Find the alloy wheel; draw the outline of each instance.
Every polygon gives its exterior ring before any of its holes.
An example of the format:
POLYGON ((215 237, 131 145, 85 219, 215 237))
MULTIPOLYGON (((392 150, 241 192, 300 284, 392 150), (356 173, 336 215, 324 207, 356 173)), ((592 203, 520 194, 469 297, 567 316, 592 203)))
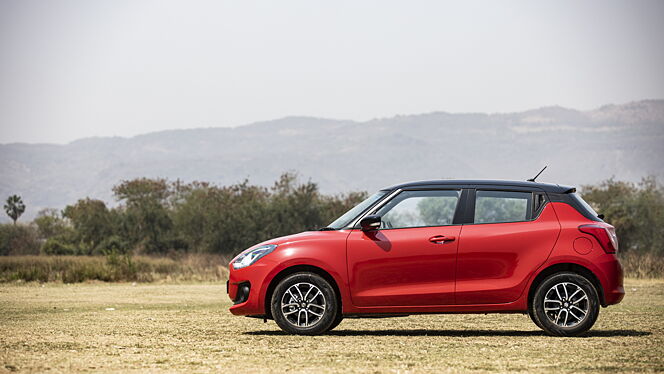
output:
POLYGON ((547 318, 557 326, 565 328, 571 328, 576 326, 582 322, 586 317, 590 308, 588 296, 584 290, 578 284, 567 282, 562 282, 556 284, 549 289, 545 295, 544 302, 544 311, 547 318))
POLYGON ((305 282, 301 282, 290 286, 283 295, 281 300, 280 309, 287 322, 297 327, 310 327, 316 325, 322 318, 326 310, 326 302, 324 294, 318 287, 311 283, 305 282))

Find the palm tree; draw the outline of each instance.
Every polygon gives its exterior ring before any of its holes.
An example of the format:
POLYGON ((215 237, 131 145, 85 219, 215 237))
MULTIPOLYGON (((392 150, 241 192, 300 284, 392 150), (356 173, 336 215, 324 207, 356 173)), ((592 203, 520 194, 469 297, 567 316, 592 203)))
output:
POLYGON ((4 208, 7 214, 13 221, 14 225, 16 225, 16 221, 22 214, 25 210, 25 206, 20 196, 16 195, 13 195, 8 197, 4 206, 4 208))

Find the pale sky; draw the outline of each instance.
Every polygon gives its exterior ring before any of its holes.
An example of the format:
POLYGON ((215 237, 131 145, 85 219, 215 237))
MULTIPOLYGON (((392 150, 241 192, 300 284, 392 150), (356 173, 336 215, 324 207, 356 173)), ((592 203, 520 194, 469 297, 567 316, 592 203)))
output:
POLYGON ((0 142, 67 142, 88 136, 128 136, 166 129, 239 125, 293 115, 359 120, 436 111, 461 112, 510 112, 555 105, 587 110, 606 104, 664 97, 664 1, 312 1, 196 1, 86 0, 64 1, 0 0, 0 142))

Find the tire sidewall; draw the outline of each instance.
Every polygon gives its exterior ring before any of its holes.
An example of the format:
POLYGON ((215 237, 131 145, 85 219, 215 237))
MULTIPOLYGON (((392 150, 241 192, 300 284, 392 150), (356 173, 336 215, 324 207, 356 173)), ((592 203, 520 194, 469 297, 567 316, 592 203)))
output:
POLYGON ((533 323, 535 323, 535 325, 541 329, 543 329, 544 328, 538 318, 535 312, 534 303, 530 303, 532 304, 528 309, 528 314, 533 323))
POLYGON ((578 274, 566 272, 567 273, 558 273, 550 276, 543 281, 538 287, 533 299, 533 303, 531 309, 541 328, 550 335, 563 336, 576 336, 587 331, 594 325, 599 313, 599 297, 594 285, 586 278, 578 274), (561 327, 549 320, 544 311, 544 299, 548 290, 556 284, 565 282, 572 283, 582 288, 589 300, 589 307, 588 314, 584 320, 579 324, 570 328, 561 327))
POLYGON ((323 333, 329 330, 337 317, 338 313, 338 305, 335 292, 329 282, 317 274, 305 272, 291 274, 279 282, 274 291, 271 298, 271 312, 274 319, 278 326, 287 333, 305 335, 315 335, 323 333), (310 283, 319 288, 325 297, 326 309, 320 321, 312 327, 297 327, 288 322, 281 312, 281 301, 284 294, 288 288, 295 284, 303 282, 310 283))
POLYGON ((334 329, 343 321, 343 317, 341 313, 337 313, 337 316, 333 322, 328 328, 327 331, 330 331, 334 329))

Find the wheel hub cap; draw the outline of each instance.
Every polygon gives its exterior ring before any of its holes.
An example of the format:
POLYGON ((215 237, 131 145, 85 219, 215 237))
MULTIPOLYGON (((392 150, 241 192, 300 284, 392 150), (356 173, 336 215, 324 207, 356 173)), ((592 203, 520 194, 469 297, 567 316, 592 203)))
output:
POLYGON ((561 282, 551 287, 545 295, 544 302, 544 311, 548 319, 559 327, 569 328, 574 327, 584 321, 588 314, 589 308, 589 300, 585 291, 576 284, 568 282, 561 282))
POLYGON ((316 286, 307 282, 302 282, 289 287, 281 298, 281 312, 285 319, 291 324, 297 327, 310 327, 316 325, 322 318, 326 310, 326 300, 321 290, 316 286))

